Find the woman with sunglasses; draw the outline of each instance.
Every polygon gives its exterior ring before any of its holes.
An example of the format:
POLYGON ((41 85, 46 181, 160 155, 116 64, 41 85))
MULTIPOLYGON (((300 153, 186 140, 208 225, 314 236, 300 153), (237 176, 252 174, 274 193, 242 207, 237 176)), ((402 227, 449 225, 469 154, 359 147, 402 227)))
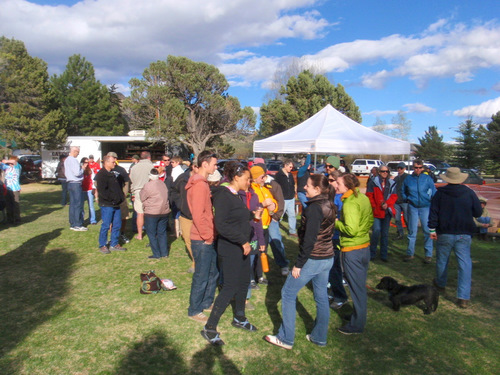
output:
POLYGON ((216 187, 212 192, 213 200, 215 227, 218 233, 217 248, 219 267, 223 276, 223 283, 222 288, 214 303, 210 316, 201 334, 209 343, 215 346, 225 345, 216 329, 222 315, 231 302, 233 312, 232 326, 249 331, 257 331, 256 327, 249 322, 245 315, 245 307, 250 277, 250 258, 252 230, 249 221, 254 217, 240 198, 238 192, 247 189, 250 176, 250 172, 248 168, 237 162, 227 162, 223 171, 229 183, 225 186, 216 187))
POLYGON ((387 262, 388 254, 388 242, 390 222, 392 217, 396 215, 394 205, 397 199, 396 186, 395 182, 390 177, 388 165, 381 165, 378 176, 368 180, 366 194, 370 200, 373 212, 374 220, 370 244, 371 261, 375 259, 377 255, 377 247, 380 240, 380 258, 383 262, 387 262))

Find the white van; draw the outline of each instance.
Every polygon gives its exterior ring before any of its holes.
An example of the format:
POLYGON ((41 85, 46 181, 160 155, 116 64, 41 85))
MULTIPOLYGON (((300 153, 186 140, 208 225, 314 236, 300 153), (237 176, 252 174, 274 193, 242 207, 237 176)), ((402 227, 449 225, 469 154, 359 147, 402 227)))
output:
POLYGON ((351 173, 358 175, 364 174, 369 175, 370 172, 373 167, 377 167, 378 168, 383 165, 385 165, 381 160, 373 159, 356 159, 351 165, 351 173))

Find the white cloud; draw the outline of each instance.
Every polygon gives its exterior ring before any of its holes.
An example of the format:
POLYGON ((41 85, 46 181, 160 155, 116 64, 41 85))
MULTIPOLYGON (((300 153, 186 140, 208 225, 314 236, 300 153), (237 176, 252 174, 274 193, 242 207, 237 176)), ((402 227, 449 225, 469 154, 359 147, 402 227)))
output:
POLYGON ((379 117, 387 115, 394 115, 398 113, 398 110, 375 110, 368 112, 364 112, 363 115, 367 115, 372 116, 379 117))
POLYGON ((37 5, 24 0, 0 0, 0 34, 24 41, 30 54, 41 58, 48 62, 52 72, 63 70, 69 56, 78 53, 94 64, 98 73, 114 72, 109 78, 140 75, 151 62, 164 59, 170 54, 186 56, 195 60, 217 63, 225 59, 251 57, 251 53, 239 51, 219 56, 231 46, 256 46, 276 43, 282 38, 315 39, 323 36, 328 23, 318 12, 303 10, 315 4, 320 0, 240 0, 236 1, 204 0, 179 1, 175 0, 106 0, 82 1, 72 6, 59 6, 37 5))
POLYGON ((260 107, 257 107, 253 106, 251 107, 254 112, 257 116, 260 115, 260 107))
POLYGON ((404 104, 403 107, 405 107, 407 112, 414 113, 421 113, 436 112, 436 109, 430 107, 421 103, 407 103, 409 104, 404 104))
POLYGON ((453 115, 461 117, 474 117, 474 118, 486 120, 491 118, 491 116, 500 111, 500 97, 493 99, 489 100, 478 105, 473 105, 462 108, 453 112, 453 115))

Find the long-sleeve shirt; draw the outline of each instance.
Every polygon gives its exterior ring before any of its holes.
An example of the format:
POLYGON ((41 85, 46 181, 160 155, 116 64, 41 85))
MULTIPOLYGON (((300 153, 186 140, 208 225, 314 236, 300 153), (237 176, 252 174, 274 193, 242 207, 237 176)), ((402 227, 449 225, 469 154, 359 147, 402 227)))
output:
POLYGON ((80 182, 82 181, 84 176, 83 175, 84 172, 80 165, 79 161, 74 157, 70 155, 66 159, 64 163, 65 173, 66 179, 68 183, 75 182, 80 182))

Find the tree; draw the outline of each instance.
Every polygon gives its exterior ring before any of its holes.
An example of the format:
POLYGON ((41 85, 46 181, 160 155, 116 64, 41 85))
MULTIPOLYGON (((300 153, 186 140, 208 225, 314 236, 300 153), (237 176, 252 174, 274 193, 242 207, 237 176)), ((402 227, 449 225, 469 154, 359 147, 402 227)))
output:
POLYGON ((481 168, 483 161, 481 153, 480 134, 475 123, 469 117, 465 122, 460 124, 458 130, 459 136, 455 138, 457 142, 455 150, 455 162, 460 166, 466 168, 481 168))
POLYGON ((8 142, 15 141, 18 148, 26 148, 39 151, 42 141, 49 147, 56 147, 64 142, 66 137, 65 129, 66 125, 64 116, 58 107, 50 90, 49 79, 46 63, 42 60, 29 55, 22 41, 0 37, 0 136, 8 142))
POLYGON ((417 149, 416 156, 421 159, 429 159, 446 160, 447 153, 448 151, 446 145, 443 141, 443 136, 439 135, 437 126, 429 126, 429 129, 425 133, 424 137, 418 139, 420 144, 415 146, 417 149))
POLYGON ((52 76, 51 81, 53 91, 68 121, 68 135, 74 136, 85 135, 126 135, 126 123, 121 113, 120 106, 114 87, 110 90, 96 79, 93 65, 80 55, 76 54, 69 57, 66 69, 60 76, 52 76))
POLYGON ((498 172, 500 168, 500 111, 491 117, 492 121, 487 124, 485 137, 486 141, 484 145, 486 150, 487 157, 493 162, 493 170, 498 172))
POLYGON ((269 136, 290 128, 307 119, 329 104, 341 112, 355 121, 361 122, 361 115, 359 109, 351 98, 340 84, 334 87, 324 75, 315 75, 307 70, 300 73, 297 77, 293 76, 288 80, 286 86, 282 86, 280 93, 283 98, 269 100, 267 104, 263 104, 260 111, 261 119, 260 136, 269 136))
POLYGON ((391 131, 390 136, 403 140, 408 140, 409 135, 411 131, 412 122, 406 118, 405 112, 401 111, 398 111, 397 115, 392 118, 392 124, 396 126, 394 126, 391 131))
POLYGON ((155 141, 171 139, 175 139, 191 147, 195 157, 206 148, 208 142, 222 135, 235 132, 249 134, 253 131, 255 122, 255 115, 250 107, 241 108, 238 99, 227 94, 228 84, 226 79, 215 66, 200 62, 196 62, 184 57, 168 56, 167 61, 157 61, 144 70, 142 79, 135 78, 130 81, 131 89, 131 95, 127 103, 127 107, 133 115, 136 121, 135 126, 142 126, 148 130, 148 136, 155 141))

